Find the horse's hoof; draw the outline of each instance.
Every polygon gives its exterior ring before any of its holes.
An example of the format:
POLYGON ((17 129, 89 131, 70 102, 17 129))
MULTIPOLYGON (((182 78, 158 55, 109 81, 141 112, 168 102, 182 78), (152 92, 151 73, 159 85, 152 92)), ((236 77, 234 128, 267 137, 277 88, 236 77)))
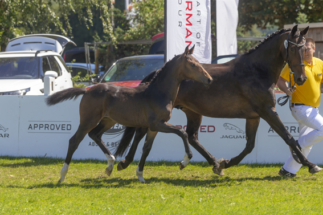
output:
POLYGON ((212 169, 214 173, 220 176, 223 176, 224 174, 223 169, 218 168, 217 169, 215 165, 212 169))
POLYGON ((225 167, 227 163, 228 165, 229 161, 230 160, 224 159, 220 159, 219 162, 220 160, 220 165, 219 169, 224 169, 227 167, 225 167))
POLYGON ((145 181, 143 177, 138 177, 138 179, 141 183, 145 183, 145 181))
POLYGON ((121 166, 123 165, 120 163, 124 161, 120 161, 117 166, 117 170, 120 171, 125 169, 121 166))
POLYGON ((64 182, 64 179, 60 179, 58 182, 59 184, 64 182))
POLYGON ((110 176, 113 170, 113 165, 112 168, 108 166, 106 169, 106 173, 109 177, 110 176))
POLYGON ((182 161, 179 166, 180 170, 184 169, 186 166, 183 165, 183 161, 182 161))
POLYGON ((310 173, 314 174, 321 171, 323 169, 321 168, 316 165, 316 166, 310 169, 309 170, 310 173))
POLYGON ((136 174, 137 176, 139 181, 142 183, 145 183, 145 181, 143 177, 143 171, 139 171, 137 167, 136 174))

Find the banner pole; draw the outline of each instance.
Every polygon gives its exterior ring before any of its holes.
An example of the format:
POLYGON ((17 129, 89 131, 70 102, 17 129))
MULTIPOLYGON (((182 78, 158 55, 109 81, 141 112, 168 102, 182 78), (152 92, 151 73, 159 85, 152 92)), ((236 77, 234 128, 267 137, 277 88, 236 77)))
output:
POLYGON ((165 45, 164 50, 165 50, 164 55, 164 61, 166 64, 167 58, 167 0, 164 0, 164 42, 165 40, 164 47, 165 45))
POLYGON ((217 0, 215 0, 215 47, 216 53, 215 51, 216 55, 215 57, 219 56, 218 55, 217 44, 217 0))

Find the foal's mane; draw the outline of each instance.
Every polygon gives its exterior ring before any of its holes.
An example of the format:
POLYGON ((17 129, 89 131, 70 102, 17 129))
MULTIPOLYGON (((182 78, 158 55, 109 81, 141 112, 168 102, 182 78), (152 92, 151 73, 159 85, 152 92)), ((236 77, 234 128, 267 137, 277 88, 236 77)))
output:
POLYGON ((292 30, 290 29, 282 29, 280 30, 279 30, 273 33, 266 38, 259 44, 257 46, 250 49, 245 53, 246 55, 251 53, 258 49, 261 46, 269 40, 276 36, 276 35, 280 35, 286 32, 292 30))
POLYGON ((148 85, 154 82, 157 78, 158 74, 162 71, 166 70, 167 68, 165 67, 167 67, 174 62, 175 62, 175 60, 179 58, 182 55, 178 55, 176 56, 172 59, 164 64, 162 67, 162 68, 159 69, 152 72, 151 73, 155 72, 155 74, 151 79, 146 82, 141 82, 140 85, 148 85))

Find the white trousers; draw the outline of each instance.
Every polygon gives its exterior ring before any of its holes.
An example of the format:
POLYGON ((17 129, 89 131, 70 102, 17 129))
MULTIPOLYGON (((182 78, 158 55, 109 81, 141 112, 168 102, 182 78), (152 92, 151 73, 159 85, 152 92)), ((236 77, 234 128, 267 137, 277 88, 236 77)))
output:
MULTIPOLYGON (((319 113, 319 109, 310 106, 302 105, 291 107, 291 111, 293 116, 299 124, 299 137, 298 141, 302 149, 302 152, 306 158, 311 150, 313 145, 323 140, 323 117, 319 113)), ((283 166, 283 168, 287 171, 294 174, 301 168, 302 164, 297 163, 293 158, 291 154, 283 166)))

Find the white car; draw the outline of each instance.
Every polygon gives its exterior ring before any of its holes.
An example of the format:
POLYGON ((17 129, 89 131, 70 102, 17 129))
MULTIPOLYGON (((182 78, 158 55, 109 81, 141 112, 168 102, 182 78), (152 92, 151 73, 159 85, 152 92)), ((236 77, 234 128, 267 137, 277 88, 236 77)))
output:
POLYGON ((0 52, 0 95, 48 95, 61 90, 72 87, 73 85, 70 74, 65 63, 60 54, 62 53, 66 44, 71 43, 75 45, 75 43, 67 38, 59 35, 37 34, 39 35, 28 35, 12 39, 8 44, 5 52, 0 52))

